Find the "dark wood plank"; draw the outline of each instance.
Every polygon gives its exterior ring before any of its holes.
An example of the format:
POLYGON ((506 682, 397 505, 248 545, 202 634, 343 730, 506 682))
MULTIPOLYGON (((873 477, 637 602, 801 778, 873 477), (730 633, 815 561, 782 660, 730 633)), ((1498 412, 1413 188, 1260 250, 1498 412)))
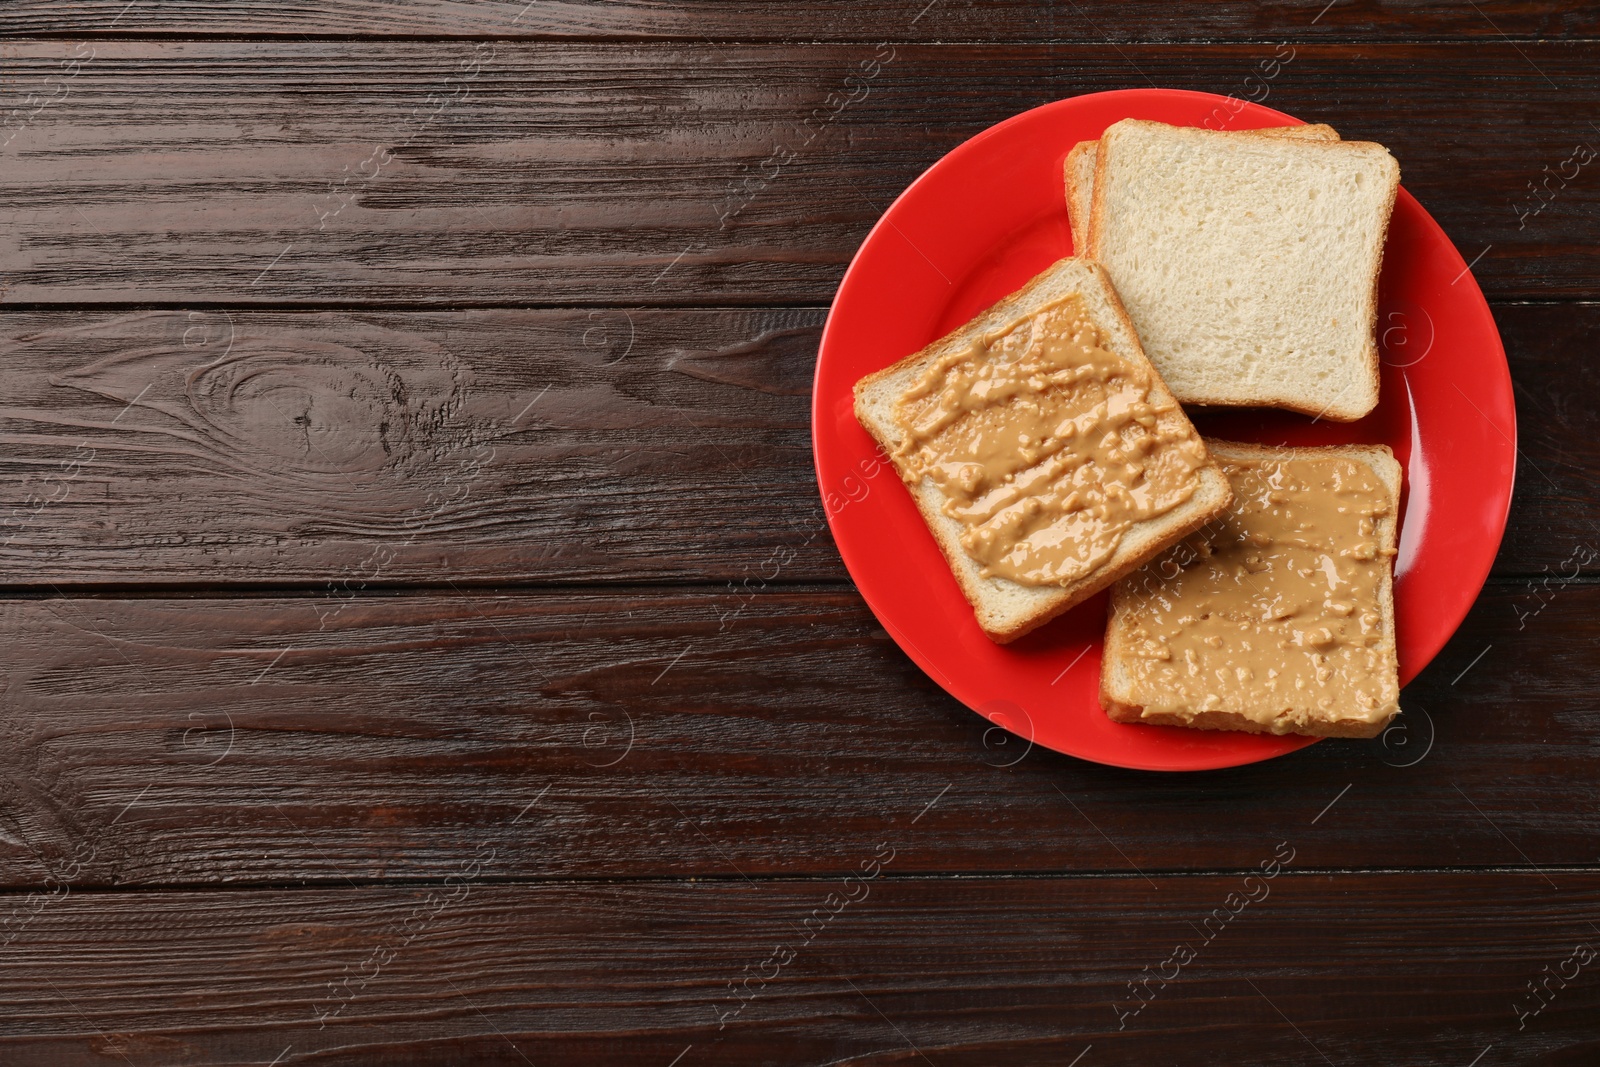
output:
POLYGON ((179 0, 142 0, 130 6, 122 0, 12 0, 0 14, 0 32, 15 34, 88 33, 100 34, 330 34, 366 36, 421 35, 517 37, 558 36, 634 38, 835 41, 864 40, 1095 41, 1160 41, 1252 38, 1289 39, 1527 36, 1558 37, 1596 34, 1600 21, 1594 10, 1549 2, 1496 3, 1478 11, 1472 5, 1306 0, 1273 3, 1193 2, 1144 7, 1094 0, 1063 6, 1026 0, 997 0, 980 4, 959 0, 821 0, 779 5, 739 0, 681 0, 668 6, 629 0, 505 0, 471 3, 460 0, 413 0, 400 7, 377 0, 321 0, 297 5, 292 13, 266 0, 239 0, 198 6, 179 0))
POLYGON ((923 847, 921 828, 886 821, 861 853, 845 855, 831 877, 800 883, 488 885, 501 856, 491 848, 446 886, 331 890, 85 895, 2 902, 26 914, 0 968, 0 1051, 13 1063, 279 1063, 279 1067, 417 1064, 782 1064, 937 1065, 1186 1063, 1225 1048, 1227 1064, 1391 1067, 1396 1063, 1581 1065, 1600 1055, 1600 999, 1592 905, 1600 873, 1562 872, 1553 886, 1534 874, 1298 874, 1311 830, 1251 841, 1242 873, 1146 882, 1136 876, 1101 879, 906 880, 894 872, 923 847))
POLYGON ((1595 486, 1600 483, 1600 451, 1592 447, 1600 435, 1600 369, 1588 355, 1600 344, 1600 306, 1544 307, 1499 306, 1493 309, 1507 351, 1517 402, 1518 471, 1512 506, 1496 571, 1537 572, 1541 577, 1593 573, 1600 558, 1600 525, 1594 513, 1595 486))
POLYGON ((894 195, 950 148, 999 120, 1051 100, 1097 90, 1153 84, 1247 95, 1392 147, 1408 187, 1442 221, 1493 297, 1592 296, 1600 285, 1600 185, 1572 154, 1599 136, 1583 116, 1600 108, 1600 43, 1453 43, 1296 46, 1270 83, 1255 84, 1272 45, 842 45, 788 46, 276 40, 268 42, 12 41, 0 212, 0 266, 8 300, 26 302, 316 302, 324 304, 696 304, 826 302, 862 238, 894 195), (786 166, 770 162, 779 147, 796 153, 786 166))
MULTIPOLYGON (((597 309, 399 314, 140 312, 128 314, 16 313, 0 323, 0 583, 43 590, 81 583, 334 583, 341 589, 409 582, 742 581, 781 571, 782 581, 845 579, 824 522, 809 443, 810 382, 823 311, 597 309)), ((1600 460, 1587 444, 1600 436, 1600 372, 1588 357, 1600 341, 1600 306, 1568 305, 1497 308, 1517 384, 1524 461, 1498 574, 1600 571, 1590 502, 1600 460)))
POLYGON ((7 456, 0 470, 0 570, 6 582, 327 582, 346 587, 393 582, 676 578, 742 580, 781 556, 787 578, 844 576, 825 525, 810 452, 809 395, 822 311, 646 312, 611 309, 406 315, 144 312, 122 315, 20 314, 6 318, 0 348, 0 440, 7 456))
POLYGON ((850 591, 620 592, 573 595, 314 599, 45 599, 0 603, 6 682, 1 760, 0 884, 33 885, 69 874, 80 885, 443 878, 481 846, 499 847, 504 877, 780 876, 832 870, 877 842, 885 824, 917 822, 919 847, 897 862, 899 871, 1190 870, 1245 866, 1262 840, 1303 834, 1306 867, 1593 865, 1600 826, 1600 714, 1594 707, 1600 585, 1494 585, 1432 668, 1404 692, 1405 726, 1374 742, 1328 742, 1262 765, 1201 775, 1153 775, 1094 766, 1005 740, 948 697, 905 658, 850 591))

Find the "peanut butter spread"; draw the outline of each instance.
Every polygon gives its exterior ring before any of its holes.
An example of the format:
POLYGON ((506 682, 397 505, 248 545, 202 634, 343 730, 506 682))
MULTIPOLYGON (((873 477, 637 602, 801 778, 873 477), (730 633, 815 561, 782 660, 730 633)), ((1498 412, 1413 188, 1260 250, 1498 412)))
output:
POLYGON ((1026 585, 1067 584, 1097 568, 1113 555, 1127 530, 1136 523, 1163 514, 1191 497, 1198 483, 1197 469, 1207 463, 1205 448, 1174 402, 1151 400, 1149 371, 1108 350, 1105 337, 1089 318, 1080 296, 1072 295, 1045 305, 1026 319, 935 360, 893 407, 893 418, 904 433, 892 456, 908 485, 931 479, 944 495, 943 513, 961 523, 960 543, 986 577, 1001 577, 1026 585))
POLYGON ((1368 464, 1347 457, 1236 459, 1218 457, 1236 492, 1232 512, 1131 577, 1119 593, 1118 614, 1126 621, 1132 700, 1150 713, 1191 715, 1212 710, 1234 713, 1271 727, 1337 720, 1384 721, 1397 711, 1398 688, 1392 639, 1385 636, 1380 596, 1394 550, 1385 548, 1377 524, 1396 508, 1388 488, 1368 464))

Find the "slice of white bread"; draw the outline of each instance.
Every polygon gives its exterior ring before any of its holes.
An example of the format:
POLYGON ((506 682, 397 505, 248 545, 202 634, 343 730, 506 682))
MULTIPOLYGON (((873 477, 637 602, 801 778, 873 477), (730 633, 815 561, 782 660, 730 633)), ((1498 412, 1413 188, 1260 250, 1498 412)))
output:
MULTIPOLYGON (((1080 255, 1088 249, 1088 224, 1090 216, 1093 181, 1099 141, 1080 141, 1067 155, 1064 170, 1067 205, 1074 244, 1080 255)), ((1313 140, 1338 141, 1339 136, 1332 126, 1324 124, 1305 124, 1292 126, 1270 127, 1245 131, 1233 131, 1235 135, 1301 138, 1313 140)))
MULTIPOLYGON (((1196 471, 1197 484, 1190 498, 1165 513, 1137 524, 1126 532, 1110 559, 1090 573, 1067 585, 1025 585, 1000 577, 985 577, 960 543, 961 523, 943 513, 944 495, 928 477, 908 488, 986 635, 1004 644, 1052 620, 1224 512, 1232 499, 1227 477, 1210 460, 1196 471)), ((854 409, 859 422, 892 457, 904 433, 892 415, 895 402, 916 383, 926 367, 946 354, 1022 321, 1048 303, 1077 294, 1111 352, 1148 373, 1151 402, 1173 405, 1173 414, 1192 434, 1194 430, 1144 355, 1138 337, 1104 271, 1097 264, 1066 257, 1030 281, 1024 288, 995 304, 962 327, 886 369, 863 377, 854 387, 854 409)))
POLYGON ((1378 353, 1374 336, 1378 279, 1388 223, 1398 187, 1399 165, 1376 143, 1251 136, 1125 119, 1106 129, 1096 154, 1087 255, 1106 266, 1151 359, 1179 400, 1187 404, 1274 406, 1340 421, 1356 420, 1371 411, 1379 397, 1378 353))
MULTIPOLYGON (((1185 726, 1203 729, 1317 736, 1374 737, 1389 723, 1397 708, 1323 710, 1316 707, 1313 696, 1288 708, 1254 708, 1254 716, 1237 709, 1203 710, 1193 707, 1179 712, 1146 711, 1151 692, 1171 693, 1170 683, 1157 689, 1155 679, 1141 685, 1130 670, 1132 651, 1145 609, 1162 598, 1162 606, 1173 602, 1174 588, 1166 579, 1176 577, 1185 567, 1206 565, 1201 554, 1185 544, 1121 581, 1113 591, 1102 659, 1101 702, 1109 717, 1118 722, 1185 726)), ((1209 440, 1207 445, 1216 460, 1345 459, 1368 464, 1389 492, 1390 512, 1375 522, 1375 538, 1383 565, 1375 605, 1354 605, 1355 611, 1376 608, 1380 616, 1379 642, 1375 649, 1380 666, 1372 673, 1375 689, 1399 694, 1393 594, 1392 555, 1397 545, 1398 507, 1402 475, 1400 466, 1387 446, 1361 445, 1283 448, 1209 440)), ((1195 536, 1198 541, 1218 533, 1218 526, 1195 536)), ((1229 666, 1225 650, 1216 653, 1223 667, 1229 666)), ((1270 576, 1263 571, 1256 580, 1268 581, 1270 576)))

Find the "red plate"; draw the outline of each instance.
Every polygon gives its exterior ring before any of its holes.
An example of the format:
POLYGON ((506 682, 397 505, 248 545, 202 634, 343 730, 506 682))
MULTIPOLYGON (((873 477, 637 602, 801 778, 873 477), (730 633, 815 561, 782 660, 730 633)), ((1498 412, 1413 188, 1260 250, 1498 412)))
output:
MULTIPOLYGON (((1063 159, 1072 146, 1126 117, 1236 129, 1296 124, 1301 120, 1261 106, 1191 91, 1138 89, 1092 94, 1049 104, 1004 121, 956 148, 910 185, 872 230, 843 279, 823 333, 814 386, 813 437, 819 482, 835 541, 864 599, 905 652, 952 695, 996 724, 1048 748, 1104 764, 1151 770, 1199 770, 1247 764, 1298 749, 1314 740, 1112 723, 1097 703, 1105 595, 1007 647, 985 638, 906 489, 852 413, 852 384, 953 330, 1073 249, 1063 189, 1063 159)), ((1406 468, 1395 594, 1402 684, 1414 677, 1450 638, 1483 584, 1503 534, 1515 471, 1515 412, 1507 363, 1491 313, 1465 262, 1433 219, 1402 188, 1395 206, 1384 259, 1378 329, 1383 356, 1381 402, 1373 414, 1354 424, 1336 424, 1272 410, 1198 413, 1194 421, 1208 435, 1275 444, 1386 443, 1406 468)))

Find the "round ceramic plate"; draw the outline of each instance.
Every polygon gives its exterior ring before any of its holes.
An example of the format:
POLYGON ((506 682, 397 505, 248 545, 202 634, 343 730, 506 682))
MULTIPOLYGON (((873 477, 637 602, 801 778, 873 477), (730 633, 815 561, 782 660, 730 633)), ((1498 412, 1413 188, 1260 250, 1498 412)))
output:
MULTIPOLYGON (((843 559, 868 605, 906 653, 949 693, 993 722, 1042 746, 1103 764, 1154 770, 1197 770, 1247 764, 1301 748, 1314 740, 1113 723, 1098 705, 1098 684, 1106 602, 1104 593, 1011 645, 997 645, 984 636, 904 485, 852 413, 852 386, 859 377, 892 364, 959 326, 1074 249, 1064 200, 1063 163, 1071 147, 1127 117, 1234 130, 1296 124, 1301 120, 1257 105, 1190 91, 1141 89, 1094 94, 1052 103, 1004 121, 956 148, 910 185, 873 228, 844 277, 823 333, 814 386, 813 437, 820 492, 843 559)), ((1392 448, 1406 472, 1395 590, 1401 682, 1413 678, 1449 639, 1482 587, 1504 530, 1515 468, 1515 416, 1508 368, 1494 321, 1465 261, 1433 219, 1402 188, 1390 224, 1380 285, 1381 402, 1360 422, 1340 424, 1275 411, 1192 412, 1202 434, 1270 444, 1385 443, 1392 448)))

